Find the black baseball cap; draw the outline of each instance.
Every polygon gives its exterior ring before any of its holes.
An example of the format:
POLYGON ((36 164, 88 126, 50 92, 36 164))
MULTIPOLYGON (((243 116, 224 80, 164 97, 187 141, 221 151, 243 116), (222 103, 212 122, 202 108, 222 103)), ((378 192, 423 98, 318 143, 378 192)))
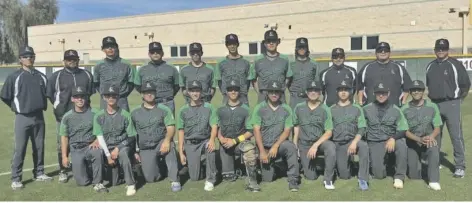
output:
POLYGON ((70 49, 70 50, 65 51, 64 54, 64 60, 69 59, 79 59, 79 56, 77 51, 75 50, 70 49))
POLYGON ((227 82, 226 85, 226 89, 240 89, 240 84, 238 80, 231 80, 227 82))
POLYGON ((101 94, 106 95, 119 95, 119 90, 118 86, 111 84, 105 84, 104 86, 103 93, 101 94))
POLYGON ((102 41, 102 48, 104 48, 106 46, 110 46, 110 45, 118 47, 118 45, 115 38, 111 36, 106 36, 108 37, 104 37, 102 41))
POLYGON ((33 48, 29 46, 25 46, 19 49, 19 55, 20 57, 25 56, 35 56, 35 53, 33 48))
POLYGON ((386 52, 390 52, 391 50, 389 43, 385 42, 381 42, 377 44, 376 48, 376 52, 380 52, 384 51, 386 52))
POLYGON ((279 40, 277 32, 274 30, 269 30, 265 32, 264 37, 264 41, 268 41, 279 40))
POLYGON ((195 81, 191 81, 187 84, 187 88, 188 90, 193 89, 200 89, 200 90, 202 89, 202 85, 200 81, 194 80, 195 81))
POLYGON ((339 48, 334 48, 332 51, 332 59, 335 59, 339 57, 344 58, 345 58, 345 52, 343 48, 341 48, 337 47, 339 48))
POLYGON ((436 40, 434 49, 437 50, 449 50, 449 41, 446 39, 442 38, 437 40, 436 40))
POLYGON ((389 92, 389 88, 386 87, 385 84, 384 84, 381 82, 377 84, 374 88, 374 93, 384 93, 389 92))
POLYGON ((299 37, 301 38, 297 38, 296 41, 296 48, 304 48, 308 49, 309 48, 308 39, 304 37, 299 37))
POLYGON ((270 85, 265 89, 268 91, 283 91, 282 84, 279 82, 275 80, 270 81, 268 84, 270 85))
POLYGON ((145 84, 144 82, 141 86, 141 90, 140 88, 141 92, 143 92, 156 91, 157 87, 153 84, 155 83, 147 82, 145 84))
POLYGON ((306 88, 307 92, 309 90, 321 91, 322 89, 321 83, 318 81, 309 81, 307 84, 306 88))
POLYGON ((425 89, 425 85, 423 81, 419 80, 416 80, 412 81, 412 87, 411 85, 410 90, 417 89, 425 90, 423 89, 425 89))
POLYGON ((352 85, 348 82, 347 83, 344 79, 339 85, 338 83, 337 89, 345 88, 346 89, 352 89, 352 85))
POLYGON ((161 51, 163 50, 162 46, 160 42, 153 42, 149 43, 149 52, 156 51, 161 51))
POLYGON ((225 44, 239 44, 239 40, 237 35, 235 34, 231 34, 233 33, 226 35, 225 40, 225 44))
POLYGON ((195 43, 191 43, 189 46, 189 52, 194 52, 198 51, 201 52, 203 51, 202 46, 202 44, 197 42, 193 42, 195 43))
POLYGON ((84 96, 88 95, 88 94, 85 88, 81 86, 77 86, 73 88, 72 91, 72 95, 73 97, 78 96, 84 96))

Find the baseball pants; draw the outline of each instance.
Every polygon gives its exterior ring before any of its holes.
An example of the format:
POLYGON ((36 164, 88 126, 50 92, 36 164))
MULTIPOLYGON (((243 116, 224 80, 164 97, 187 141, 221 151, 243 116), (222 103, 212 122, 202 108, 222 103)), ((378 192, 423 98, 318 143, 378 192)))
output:
POLYGON ((11 169, 12 170, 11 181, 22 181, 22 176, 24 160, 26 152, 27 147, 28 139, 30 139, 32 144, 32 154, 34 167, 33 172, 34 177, 36 177, 44 174, 44 150, 45 128, 45 123, 43 114, 42 110, 34 113, 28 114, 16 114, 14 124, 14 130, 15 134, 14 141, 14 153, 13 153, 11 169))
MULTIPOLYGON (((324 154, 325 167, 324 170, 324 181, 328 182, 333 180, 334 172, 336 164, 336 146, 331 140, 327 140, 319 146, 317 154, 319 154, 318 152, 322 151, 324 154)), ((300 142, 299 146, 298 144, 300 154, 300 158, 305 178, 309 180, 316 180, 318 177, 316 170, 315 160, 307 157, 308 152, 311 147, 313 143, 306 143, 300 142)))
POLYGON ((428 148, 425 146, 419 146, 416 142, 411 140, 407 140, 408 152, 408 176, 412 179, 422 179, 422 165, 420 161, 422 156, 421 155, 422 153, 426 153, 428 165, 427 173, 429 182, 439 182, 439 148, 436 146, 428 148))
MULTIPOLYGON (((385 161, 386 159, 386 155, 392 153, 387 153, 385 145, 386 145, 386 141, 382 141, 380 142, 368 142, 370 161, 372 169, 373 178, 378 179, 382 179, 386 177, 386 165, 385 161)), ((404 180, 406 175, 407 167, 407 148, 405 138, 403 138, 396 140, 394 152, 396 165, 394 179, 404 180)))
POLYGON ((300 97, 299 98, 298 93, 290 93, 290 107, 293 109, 291 110, 295 109, 296 105, 302 102, 306 101, 306 98, 300 97))
POLYGON ((223 144, 220 144, 220 150, 219 148, 220 157, 222 165, 222 175, 235 174, 235 155, 242 154, 238 146, 239 146, 239 144, 232 147, 228 149, 223 147, 223 144))
POLYGON ((167 154, 163 154, 159 151, 164 140, 161 140, 157 146, 153 149, 149 149, 141 150, 139 153, 141 160, 141 166, 143 173, 146 182, 155 182, 161 178, 160 170, 161 171, 162 164, 159 163, 159 158, 164 157, 168 173, 168 178, 173 182, 179 182, 178 171, 178 167, 177 156, 174 142, 170 142, 169 152, 167 154))
MULTIPOLYGON (((289 182, 293 180, 298 181, 299 175, 299 167, 297 150, 295 146, 291 141, 286 140, 281 143, 277 152, 277 156, 266 164, 261 162, 262 182, 272 182, 274 179, 275 173, 275 169, 274 167, 275 163, 274 159, 283 158, 283 160, 287 162, 287 179, 289 182)), ((268 153, 271 147, 266 147, 266 153, 268 153)))
MULTIPOLYGON (((125 97, 119 97, 117 101, 117 105, 122 109, 124 109, 129 112, 130 111, 129 108, 128 99, 125 97)), ((100 97, 102 97, 100 101, 101 101, 100 103, 100 107, 101 109, 105 109, 107 105, 107 102, 103 99, 103 95, 100 97)))
MULTIPOLYGON (((258 100, 257 102, 258 104, 262 102, 266 101, 267 95, 268 95, 268 91, 263 90, 262 89, 258 95, 258 100)), ((280 100, 284 103, 286 103, 285 92, 286 91, 284 91, 281 96, 280 100)))
MULTIPOLYGON (((335 142, 336 148, 336 160, 337 170, 339 174, 339 179, 350 179, 351 176, 350 165, 352 163, 351 156, 347 154, 348 149, 352 142, 352 140, 347 143, 341 143, 335 142)), ((369 149, 367 143, 361 140, 357 144, 357 153, 359 157, 359 164, 358 179, 368 181, 369 179, 369 149)))
MULTIPOLYGON (((453 148, 453 152, 455 164, 455 169, 465 169, 465 150, 464 139, 462 130, 461 109, 461 99, 456 99, 458 100, 453 100, 441 102, 437 103, 441 116, 443 122, 447 127, 453 148)), ((438 145, 439 149, 441 149, 442 141, 443 130, 444 124, 441 128, 441 132, 438 139, 437 137, 438 145)))
POLYGON ((207 150, 208 139, 199 143, 195 142, 191 142, 190 140, 185 140, 184 147, 185 152, 187 160, 187 164, 189 171, 190 179, 193 181, 198 181, 202 175, 200 174, 201 170, 202 154, 205 154, 206 158, 206 181, 210 182, 214 184, 216 181, 217 168, 216 165, 216 152, 214 151, 210 153, 207 150))
POLYGON ((57 122, 56 128, 57 136, 57 152, 59 167, 61 172, 63 172, 68 168, 65 168, 62 164, 62 151, 61 140, 61 136, 59 134, 61 122, 57 122))
MULTIPOLYGON (((119 177, 119 173, 120 169, 121 168, 123 172, 125 181, 127 185, 134 185, 136 182, 134 177, 132 164, 130 156, 130 148, 128 147, 124 147, 119 150, 119 154, 114 166, 107 166, 109 170, 107 171, 108 173, 109 180, 114 186, 118 184, 120 179, 119 177)), ((111 154, 111 151, 113 151, 114 147, 110 147, 109 149, 111 154)), ((107 158, 104 159, 107 164, 107 158)))
POLYGON ((88 145, 79 149, 75 149, 71 147, 70 157, 71 157, 73 176, 76 181, 77 185, 81 186, 85 186, 90 184, 90 178, 93 185, 97 184, 102 182, 103 170, 103 162, 104 164, 103 155, 103 149, 91 149, 88 145), (90 165, 92 169, 91 173, 92 179, 90 177, 88 169, 90 165))
MULTIPOLYGON (((240 102, 249 106, 249 103, 247 94, 239 94, 239 100, 240 102)), ((221 95, 223 96, 223 100, 222 104, 224 105, 227 104, 229 99, 227 95, 225 94, 221 95)))

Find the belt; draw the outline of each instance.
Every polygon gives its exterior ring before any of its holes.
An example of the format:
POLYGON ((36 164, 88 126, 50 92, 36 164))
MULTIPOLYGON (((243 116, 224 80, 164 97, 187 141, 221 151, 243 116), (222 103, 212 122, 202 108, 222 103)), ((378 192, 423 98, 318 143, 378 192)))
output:
POLYGON ((75 150, 79 150, 84 148, 90 145, 87 143, 73 143, 75 144, 71 144, 70 147, 75 150))
POLYGON ((158 103, 164 103, 167 102, 172 101, 175 99, 172 97, 168 97, 166 98, 157 98, 156 101, 158 103))
POLYGON ((205 141, 205 139, 188 139, 184 141, 186 142, 184 143, 189 144, 199 144, 205 141))

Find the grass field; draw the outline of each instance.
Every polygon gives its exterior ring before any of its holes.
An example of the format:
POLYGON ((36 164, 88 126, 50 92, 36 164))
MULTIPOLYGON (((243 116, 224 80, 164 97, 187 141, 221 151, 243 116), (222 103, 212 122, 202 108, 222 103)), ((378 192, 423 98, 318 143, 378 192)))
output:
MULTIPOLYGON (((13 146, 13 124, 14 114, 4 105, 0 105, 0 111, 4 112, 0 117, 1 140, 0 147, 0 186, 0 201, 186 201, 258 201, 343 201, 347 200, 358 201, 400 201, 404 200, 415 201, 472 201, 472 177, 469 172, 463 179, 452 179, 452 173, 448 167, 450 163, 446 162, 441 170, 441 181, 442 191, 433 191, 428 188, 424 181, 407 179, 402 190, 393 189, 391 176, 381 180, 370 180, 370 191, 362 192, 358 190, 356 178, 347 181, 339 180, 335 181, 336 190, 332 191, 325 190, 322 184, 322 177, 315 181, 307 181, 303 179, 299 193, 289 193, 286 178, 281 178, 271 183, 261 184, 262 192, 256 193, 251 193, 244 190, 244 179, 233 183, 222 183, 216 186, 213 192, 207 192, 203 190, 204 181, 193 182, 189 181, 184 184, 181 192, 173 194, 170 190, 170 183, 166 180, 157 183, 147 184, 140 188, 134 197, 125 197, 125 189, 123 185, 111 188, 108 194, 99 194, 94 192, 91 187, 78 187, 72 178, 67 184, 58 184, 57 179, 57 166, 48 167, 45 171, 56 179, 50 183, 32 182, 32 172, 25 170, 23 178, 25 185, 25 190, 11 192, 10 183, 10 163, 13 146)), ((57 164, 56 146, 55 121, 50 107, 45 113, 46 121, 46 136, 45 165, 57 164)), ((472 101, 470 97, 464 102, 463 111, 465 146, 472 145, 472 128, 467 122, 472 119, 472 101)), ((452 150, 449 137, 446 132, 443 141, 443 150, 446 154, 445 158, 453 163, 452 150)), ((30 144, 29 145, 24 168, 29 170, 32 166, 30 144)), ((139 95, 133 93, 130 97, 130 106, 137 106, 141 101, 139 95)), ((182 97, 178 94, 176 106, 180 107, 183 103, 182 97)), ((214 98, 214 104, 220 107, 221 95, 214 98)), ((251 107, 255 105, 255 93, 251 92, 251 107)), ((468 161, 472 155, 470 148, 465 154, 468 161)), ((467 161, 467 168, 472 168, 471 162, 467 161)), ((98 97, 94 96, 93 100, 97 104, 98 97)))

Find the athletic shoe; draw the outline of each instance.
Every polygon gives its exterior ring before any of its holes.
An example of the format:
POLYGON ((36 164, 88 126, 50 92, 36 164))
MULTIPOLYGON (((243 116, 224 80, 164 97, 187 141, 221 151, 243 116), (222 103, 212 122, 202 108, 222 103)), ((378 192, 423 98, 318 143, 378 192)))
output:
POLYGON ((136 192, 135 185, 128 185, 127 187, 126 196, 132 196, 136 194, 136 192))
POLYGON ((95 184, 93 188, 96 192, 103 193, 108 193, 108 189, 101 183, 97 183, 99 184, 95 184))
POLYGON ((204 190, 207 191, 211 191, 215 188, 214 187, 213 183, 206 181, 205 183, 204 190))
POLYGON ((43 174, 41 175, 40 175, 34 178, 35 181, 44 182, 48 182, 53 180, 53 178, 44 174, 43 174))
POLYGON ((453 175, 453 177, 458 178, 463 178, 465 175, 465 170, 461 169, 456 169, 453 175))
POLYGON ((20 182, 16 181, 11 183, 11 188, 14 190, 19 190, 24 188, 24 185, 20 182))
POLYGON ((398 189, 402 189, 403 187, 403 180, 399 179, 395 179, 394 182, 393 187, 394 185, 394 188, 398 189))
POLYGON ((330 190, 334 190, 335 188, 335 187, 332 182, 333 181, 326 182, 328 181, 323 181, 325 189, 330 190))
POLYGON ((430 184, 429 182, 429 188, 431 188, 433 190, 437 191, 441 190, 441 187, 439 183, 435 182, 431 182, 430 184))
POLYGON ((298 192, 299 189, 299 185, 297 181, 295 180, 290 180, 289 183, 289 190, 292 192, 298 192))
POLYGON ((68 174, 64 172, 61 171, 59 174, 58 182, 59 181, 61 183, 67 183, 68 181, 68 174))
POLYGON ((369 189, 368 182, 364 180, 360 180, 359 178, 358 182, 359 188, 360 190, 365 191, 369 189))
POLYGON ((171 184, 171 188, 172 192, 177 192, 181 191, 182 188, 180 183, 178 182, 172 182, 171 184))

